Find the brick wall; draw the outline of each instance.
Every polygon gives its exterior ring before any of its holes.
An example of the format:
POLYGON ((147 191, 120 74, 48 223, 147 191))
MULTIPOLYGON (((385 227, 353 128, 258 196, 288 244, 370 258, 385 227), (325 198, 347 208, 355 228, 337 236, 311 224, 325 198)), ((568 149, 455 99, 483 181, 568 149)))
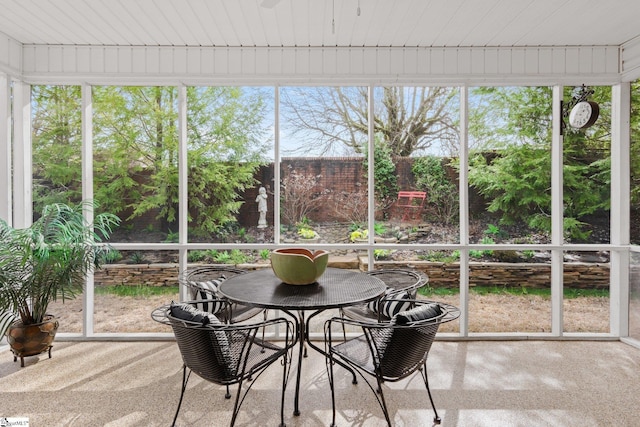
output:
MULTIPOLYGON (((360 184, 360 188, 366 188, 366 179, 362 171, 363 159, 357 157, 307 158, 283 158, 281 162, 281 178, 285 177, 293 170, 306 176, 318 177, 318 183, 317 192, 328 190, 335 194, 345 191, 350 192, 360 184)), ((245 201, 239 212, 238 219, 241 226, 252 226, 257 224, 259 216, 255 200, 261 185, 265 187, 269 197, 268 202, 267 223, 273 224, 274 189, 276 185, 274 178, 273 163, 260 168, 256 174, 256 180, 260 183, 255 186, 246 190, 240 199, 245 201)), ((327 203, 321 203, 319 208, 310 214, 310 219, 316 222, 327 222, 335 219, 334 207, 327 198, 327 203)))
MULTIPOLYGON (((315 157, 298 157, 296 158, 283 158, 281 162, 281 177, 285 177, 292 169, 309 176, 319 176, 318 192, 326 188, 334 194, 339 194, 343 192, 353 192, 355 188, 366 189, 366 177, 363 169, 364 157, 333 157, 329 158, 315 157)), ((239 199, 244 202, 237 215, 239 225, 245 227, 256 226, 259 218, 256 199, 260 185, 267 189, 268 199, 267 222, 273 224, 274 189, 278 184, 274 182, 274 167, 272 163, 261 167, 256 171, 255 178, 257 182, 255 186, 247 188, 239 199)), ((398 178, 398 186, 400 190, 415 190, 414 177, 412 171, 413 158, 401 157, 395 157, 394 161, 398 178)), ((328 222, 336 219, 334 207, 328 198, 327 203, 322 203, 320 207, 309 216, 314 222, 328 222)), ((142 217, 127 221, 133 223, 135 228, 145 228, 150 225, 157 230, 162 230, 167 227, 156 218, 157 210, 149 212, 142 217)), ((484 211, 486 204, 485 200, 470 188, 470 210, 475 211, 484 211)), ((448 171, 452 180, 457 182, 457 172, 451 167, 448 171)), ((128 211, 121 214, 121 218, 127 218, 133 211, 128 211)), ((144 176, 137 179, 144 180, 144 176)))

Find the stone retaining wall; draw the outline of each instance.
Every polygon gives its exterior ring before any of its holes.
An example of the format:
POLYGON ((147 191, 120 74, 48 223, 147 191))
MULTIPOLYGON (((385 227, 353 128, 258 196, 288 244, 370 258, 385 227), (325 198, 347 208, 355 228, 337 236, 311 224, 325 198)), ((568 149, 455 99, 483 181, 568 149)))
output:
MULTIPOLYGON (((470 263, 470 286, 522 286, 540 288, 550 288, 551 265, 535 263, 470 263)), ((120 264, 109 264, 95 272, 94 279, 96 285, 134 285, 167 286, 177 285, 178 264, 142 264, 138 265, 120 264)), ((609 265, 594 263, 572 263, 564 265, 564 285, 573 288, 609 288, 609 265)), ((409 266, 423 271, 428 275, 430 286, 437 288, 441 287, 454 288, 459 286, 459 266, 456 262, 450 264, 421 261, 401 264, 382 261, 375 264, 381 268, 405 268, 409 266)), ((366 258, 360 258, 359 269, 367 271, 366 258)), ((250 269, 269 267, 268 264, 241 266, 250 269)))
MULTIPOLYGON (((551 280, 551 266, 543 264, 470 263, 470 286, 502 286, 540 288, 549 288, 551 280)), ((564 264, 564 287, 587 289, 610 288, 609 264, 575 264, 564 264)), ((429 282, 432 287, 459 287, 459 266, 455 264, 431 264, 423 267, 417 266, 429 276, 429 282)))
POLYGON ((174 286, 178 284, 177 278, 179 270, 178 264, 170 263, 164 264, 112 264, 104 265, 94 273, 94 281, 96 286, 131 285, 164 286, 174 286))

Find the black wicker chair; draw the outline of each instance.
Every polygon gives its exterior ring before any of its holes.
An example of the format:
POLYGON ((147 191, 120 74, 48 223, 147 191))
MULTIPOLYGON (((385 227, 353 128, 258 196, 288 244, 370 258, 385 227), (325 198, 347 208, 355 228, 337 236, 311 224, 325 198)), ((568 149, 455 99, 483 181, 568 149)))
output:
MULTIPOLYGON (((386 303, 390 305, 394 302, 388 302, 389 297, 395 300, 400 295, 404 294, 411 299, 415 299, 418 289, 428 282, 428 277, 420 271, 403 269, 382 269, 370 271, 366 273, 381 279, 387 286, 389 292, 379 300, 372 303, 346 307, 340 309, 340 315, 341 317, 364 322, 371 321, 388 321, 391 317, 384 314, 388 310, 382 310, 386 303), (373 310, 371 306, 375 306, 378 310, 373 310)), ((399 302, 396 307, 407 306, 403 302, 399 302)), ((346 328, 343 328, 343 336, 346 341, 346 328)))
POLYGON ((290 370, 291 353, 295 341, 294 326, 292 321, 282 318, 278 318, 251 324, 231 325, 216 321, 215 316, 199 310, 186 315, 184 311, 176 312, 175 307, 189 305, 195 308, 195 301, 162 306, 153 311, 152 318, 157 321, 172 326, 183 361, 183 377, 180 397, 172 425, 175 426, 191 372, 212 383, 228 386, 237 384, 237 391, 230 426, 234 426, 239 410, 254 382, 271 364, 282 358, 283 371, 282 390, 280 406, 280 427, 284 427, 284 398, 290 370), (263 340, 257 337, 258 330, 266 327, 278 327, 283 334, 284 344, 280 346, 263 340), (245 380, 249 381, 243 393, 242 388, 245 380))
MULTIPOLYGON (((246 273, 247 271, 231 267, 223 266, 200 266, 185 269, 179 276, 179 282, 189 290, 188 300, 212 299, 216 300, 221 298, 216 291, 217 286, 223 281, 237 275, 246 273)), ((260 308, 252 307, 235 303, 230 303, 223 311, 219 310, 214 311, 205 308, 205 310, 215 314, 221 319, 229 323, 238 323, 249 319, 262 313, 264 320, 267 320, 267 310, 260 308)))
POLYGON ((407 312, 403 312, 395 316, 388 322, 364 322, 337 317, 325 321, 325 338, 329 379, 331 389, 333 414, 332 425, 335 427, 335 386, 333 367, 338 360, 354 368, 365 381, 374 393, 383 412, 388 425, 392 425, 381 385, 386 381, 395 382, 407 377, 417 370, 421 371, 434 414, 434 423, 439 425, 440 419, 436 410, 428 383, 426 364, 428 354, 440 324, 451 321, 459 317, 459 309, 451 305, 432 301, 413 300, 414 308, 407 312), (358 327, 362 330, 363 334, 351 339, 334 344, 333 330, 334 325, 344 327, 345 324, 358 327), (370 381, 366 378, 365 374, 375 377, 377 382, 377 393, 370 381))

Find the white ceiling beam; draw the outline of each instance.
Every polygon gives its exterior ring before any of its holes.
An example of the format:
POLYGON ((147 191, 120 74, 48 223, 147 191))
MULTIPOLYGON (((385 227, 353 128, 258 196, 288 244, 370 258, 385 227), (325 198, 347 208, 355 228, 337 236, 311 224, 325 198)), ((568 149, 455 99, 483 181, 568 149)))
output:
POLYGON ((553 85, 560 82, 598 84, 613 84, 620 81, 620 52, 617 46, 576 47, 500 48, 229 48, 141 47, 107 46, 103 47, 49 46, 23 46, 23 76, 28 82, 49 83, 66 83, 75 81, 100 82, 125 82, 122 84, 153 84, 206 81, 212 84, 259 84, 334 83, 350 84, 357 80, 364 83, 431 84, 449 83, 454 84, 468 83, 476 85, 539 84, 553 85))

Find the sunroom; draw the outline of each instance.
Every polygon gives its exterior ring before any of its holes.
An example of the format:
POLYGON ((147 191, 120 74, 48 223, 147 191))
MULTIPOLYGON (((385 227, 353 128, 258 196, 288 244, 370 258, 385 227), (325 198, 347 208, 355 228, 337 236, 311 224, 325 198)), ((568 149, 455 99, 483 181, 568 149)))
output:
MULTIPOLYGON (((426 298, 446 300, 460 308, 460 319, 437 336, 446 342, 506 341, 601 341, 640 346, 640 245, 637 156, 640 62, 640 32, 635 21, 640 9, 638 2, 493 0, 425 1, 337 0, 146 0, 141 2, 0 0, 0 218, 15 227, 28 227, 47 202, 95 200, 101 209, 116 213, 124 221, 109 241, 122 257, 90 275, 83 296, 54 306, 63 314, 57 341, 163 341, 172 335, 148 317, 158 303, 187 296, 177 277, 192 265, 230 263, 241 268, 264 268, 273 249, 295 246, 329 250, 331 265, 363 271, 398 266, 422 270, 430 280, 420 291, 426 298), (587 103, 600 109, 587 126, 576 122, 574 106, 587 103), (405 206, 399 195, 405 190, 424 194, 418 205, 405 206), (259 187, 267 191, 266 226, 259 217, 259 187)), ((321 340, 320 325, 312 334, 321 340)))

